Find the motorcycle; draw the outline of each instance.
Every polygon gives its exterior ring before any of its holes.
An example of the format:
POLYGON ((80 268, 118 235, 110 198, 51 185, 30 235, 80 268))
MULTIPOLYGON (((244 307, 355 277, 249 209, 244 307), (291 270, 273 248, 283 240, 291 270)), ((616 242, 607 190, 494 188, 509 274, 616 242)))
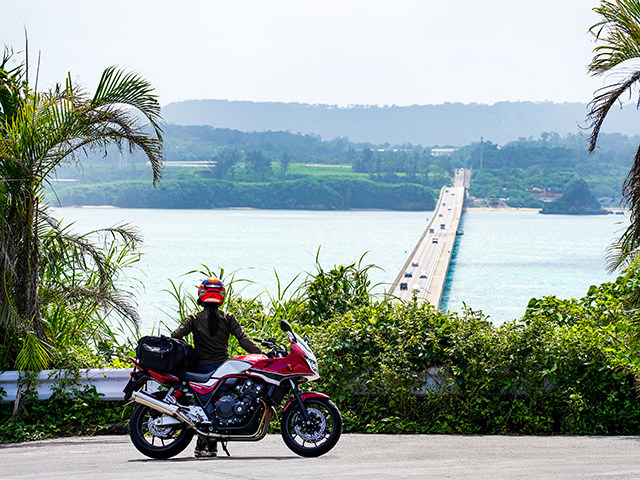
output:
POLYGON ((342 419, 339 410, 327 395, 314 391, 301 392, 298 385, 319 379, 317 359, 305 340, 295 333, 287 321, 282 321, 280 326, 290 340, 290 352, 273 338, 254 339, 270 350, 267 354, 249 354, 231 358, 222 364, 216 371, 209 373, 186 372, 184 376, 143 368, 138 360, 131 358, 135 366, 124 392, 126 401, 132 399, 137 403, 130 419, 130 438, 135 447, 146 456, 159 459, 170 458, 182 452, 196 435, 219 441, 227 453, 226 442, 237 441, 258 441, 264 438, 269 427, 284 399, 289 397, 282 411, 281 434, 285 444, 295 453, 304 457, 317 457, 330 451, 339 440, 342 428, 342 419), (154 382, 161 386, 153 392, 154 382))

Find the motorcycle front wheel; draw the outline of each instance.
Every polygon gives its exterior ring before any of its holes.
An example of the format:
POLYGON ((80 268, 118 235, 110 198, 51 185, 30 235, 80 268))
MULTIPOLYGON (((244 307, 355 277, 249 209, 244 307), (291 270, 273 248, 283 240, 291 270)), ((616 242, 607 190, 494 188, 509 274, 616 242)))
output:
MULTIPOLYGON (((143 454, 149 457, 159 459, 167 459, 180 453, 188 446, 193 438, 195 433, 182 424, 164 425, 159 423, 163 414, 144 405, 138 404, 135 408, 130 419, 130 437, 135 447, 143 454)), ((157 392, 152 395, 160 399, 164 398, 165 392, 157 392)))
POLYGON ((297 454, 304 457, 318 457, 330 451, 336 444, 340 438, 342 426, 342 420, 340 412, 333 402, 327 398, 315 397, 304 401, 311 423, 307 425, 303 417, 300 407, 297 403, 285 412, 282 419, 281 433, 286 446, 297 454))

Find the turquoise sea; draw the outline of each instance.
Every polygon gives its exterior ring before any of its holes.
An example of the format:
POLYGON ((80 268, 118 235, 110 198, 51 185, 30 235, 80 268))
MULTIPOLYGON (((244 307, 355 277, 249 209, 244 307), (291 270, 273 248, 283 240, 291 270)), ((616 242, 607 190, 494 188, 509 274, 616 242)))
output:
MULTIPOLYGON (((200 274, 182 275, 206 265, 215 271, 236 272, 235 276, 248 281, 235 283, 245 296, 254 296, 269 291, 272 296, 277 296, 277 274, 283 289, 288 283, 299 284, 307 272, 315 272, 316 254, 324 269, 360 261, 380 267, 371 271, 372 282, 380 293, 393 280, 427 224, 430 212, 351 211, 294 211, 239 209, 219 210, 175 210, 96 208, 57 208, 53 214, 80 233, 125 222, 137 225, 144 239, 143 259, 129 275, 140 280, 145 289, 137 292, 144 334, 160 323, 170 321, 171 297, 165 290, 170 288, 170 279, 194 289, 201 279, 200 274)), ((614 279, 604 271, 604 253, 607 246, 627 221, 625 216, 617 215, 581 217, 540 215, 534 211, 472 211, 463 212, 462 225, 464 232, 457 240, 442 307, 459 311, 463 302, 475 309, 482 309, 496 324, 521 316, 528 301, 532 296, 553 295, 564 298, 583 296, 590 285, 614 279)))
POLYGON ((561 298, 579 298, 585 295, 591 285, 613 280, 616 276, 606 273, 606 249, 629 224, 627 216, 615 214, 595 216, 541 215, 536 211, 471 211, 463 212, 461 224, 464 234, 457 239, 443 297, 442 308, 459 311, 465 304, 490 316, 494 324, 522 317, 529 299, 552 295, 561 298))

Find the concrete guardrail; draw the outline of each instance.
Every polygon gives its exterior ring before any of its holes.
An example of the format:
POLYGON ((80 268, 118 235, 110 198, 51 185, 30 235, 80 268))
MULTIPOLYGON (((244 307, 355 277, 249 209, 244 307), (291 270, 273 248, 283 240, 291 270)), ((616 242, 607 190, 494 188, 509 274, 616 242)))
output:
MULTIPOLYGON (((80 370, 80 384, 85 385, 94 385, 98 394, 101 394, 101 400, 110 401, 123 400, 124 395, 123 390, 129 380, 130 376, 131 368, 124 368, 120 369, 98 369, 80 370)), ((38 376, 37 389, 40 401, 47 400, 52 396, 52 392, 51 388, 59 382, 60 370, 46 370, 40 372, 38 376)), ((20 372, 16 371, 7 371, 0 374, 0 385, 7 395, 0 398, 0 402, 5 403, 14 402, 17 394, 20 376, 20 372)))

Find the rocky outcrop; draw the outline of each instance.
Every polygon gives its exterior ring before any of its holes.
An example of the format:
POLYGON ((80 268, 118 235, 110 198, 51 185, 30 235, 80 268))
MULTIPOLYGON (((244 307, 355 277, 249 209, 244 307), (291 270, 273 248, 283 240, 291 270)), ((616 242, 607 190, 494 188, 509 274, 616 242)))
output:
POLYGON ((540 213, 545 214, 582 215, 594 215, 607 214, 611 212, 602 208, 600 203, 591 192, 585 180, 580 179, 570 183, 567 187, 564 194, 556 201, 546 204, 540 213))

